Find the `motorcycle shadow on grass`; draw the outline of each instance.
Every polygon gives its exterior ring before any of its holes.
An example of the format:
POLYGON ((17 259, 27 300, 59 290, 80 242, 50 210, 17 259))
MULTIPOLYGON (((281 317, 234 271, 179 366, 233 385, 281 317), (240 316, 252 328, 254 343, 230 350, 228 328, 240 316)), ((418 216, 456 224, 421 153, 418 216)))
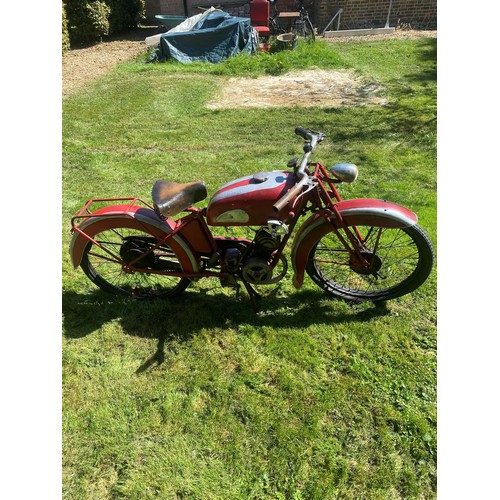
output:
POLYGON ((305 289, 280 297, 271 295, 261 298, 257 312, 253 307, 249 296, 242 293, 239 297, 225 293, 205 294, 198 291, 186 291, 176 298, 166 299, 141 300, 126 298, 117 298, 99 290, 81 294, 71 291, 63 292, 62 299, 63 323, 63 334, 70 339, 82 338, 98 330, 108 322, 118 321, 125 334, 143 338, 158 339, 157 351, 136 371, 139 373, 163 362, 165 346, 172 341, 187 341, 203 330, 218 328, 237 328, 243 324, 259 327, 286 328, 304 328, 314 324, 332 324, 351 321, 362 322, 391 313, 385 302, 374 304, 370 303, 354 304, 329 298, 320 290, 309 290, 305 289))

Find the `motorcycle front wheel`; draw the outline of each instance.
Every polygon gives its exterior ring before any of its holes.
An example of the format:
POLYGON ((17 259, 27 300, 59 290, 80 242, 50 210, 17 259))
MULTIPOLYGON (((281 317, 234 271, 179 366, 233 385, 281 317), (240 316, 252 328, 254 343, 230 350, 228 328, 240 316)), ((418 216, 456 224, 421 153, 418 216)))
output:
POLYGON ((359 302, 368 301, 377 302, 397 298, 413 291, 425 282, 432 269, 434 254, 430 239, 419 225, 402 228, 389 228, 373 226, 356 226, 363 241, 362 256, 371 263, 370 269, 361 269, 353 257, 346 249, 334 232, 330 232, 321 237, 310 251, 306 271, 313 281, 331 295, 350 301, 359 302))
POLYGON ((95 234, 94 239, 100 246, 89 242, 85 249, 80 265, 83 271, 92 282, 102 289, 111 293, 139 298, 171 297, 184 291, 191 282, 188 278, 156 274, 155 271, 182 271, 181 265, 174 251, 166 243, 150 251, 158 243, 158 239, 144 231, 127 227, 113 227, 95 234), (129 272, 124 269, 121 262, 131 262, 135 260, 135 272, 129 272))

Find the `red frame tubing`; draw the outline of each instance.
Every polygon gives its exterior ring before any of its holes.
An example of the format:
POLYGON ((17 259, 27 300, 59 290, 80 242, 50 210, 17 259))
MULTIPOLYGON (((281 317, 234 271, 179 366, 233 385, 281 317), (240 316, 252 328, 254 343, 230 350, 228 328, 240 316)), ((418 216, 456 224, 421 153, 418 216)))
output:
POLYGON ((418 219, 416 214, 402 206, 384 200, 368 199, 353 199, 341 201, 335 204, 341 219, 329 210, 323 210, 313 215, 302 224, 293 241, 291 255, 292 264, 294 271, 293 284, 297 289, 302 286, 309 255, 316 242, 323 236, 332 230, 329 218, 336 228, 341 228, 344 224, 348 226, 365 225, 376 225, 387 228, 397 228, 408 227, 416 224, 418 219))
POLYGON ((117 219, 120 226, 145 231, 160 240, 167 238, 168 245, 174 250, 185 273, 196 273, 198 269, 198 260, 182 237, 177 234, 171 235, 175 228, 175 222, 168 219, 164 221, 152 210, 138 206, 122 205, 113 205, 96 210, 79 225, 74 228, 73 237, 70 247, 70 253, 73 265, 76 269, 80 265, 84 251, 91 238, 101 231, 117 227, 117 219))

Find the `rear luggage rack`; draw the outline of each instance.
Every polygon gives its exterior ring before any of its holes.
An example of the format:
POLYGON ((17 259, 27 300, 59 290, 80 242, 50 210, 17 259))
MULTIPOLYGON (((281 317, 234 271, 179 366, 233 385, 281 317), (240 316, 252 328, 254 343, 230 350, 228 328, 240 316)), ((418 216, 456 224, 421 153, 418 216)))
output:
MULTIPOLYGON (((144 206, 154 211, 154 207, 150 204, 138 197, 128 197, 126 198, 105 198, 89 199, 85 204, 71 219, 71 231, 76 230, 78 231, 78 225, 84 220, 94 216, 94 211, 90 210, 91 204, 102 203, 114 204, 115 202, 126 201, 130 202, 124 210, 125 214, 135 206, 144 206)), ((98 214, 101 217, 112 216, 117 214, 111 213, 98 214)), ((97 208, 104 208, 102 206, 97 208)))

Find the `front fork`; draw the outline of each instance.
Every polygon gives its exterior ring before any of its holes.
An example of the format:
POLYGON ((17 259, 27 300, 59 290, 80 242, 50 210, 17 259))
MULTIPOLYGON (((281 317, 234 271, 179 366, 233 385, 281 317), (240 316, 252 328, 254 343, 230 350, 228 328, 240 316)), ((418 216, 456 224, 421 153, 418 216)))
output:
POLYGON ((332 212, 334 214, 335 224, 329 214, 324 215, 331 227, 333 232, 349 254, 349 266, 356 272, 366 274, 375 266, 377 252, 381 234, 381 230, 377 233, 375 244, 373 248, 368 249, 365 244, 365 240, 356 226, 350 227, 346 225, 341 215, 334 205, 332 212), (347 236, 348 242, 344 237, 339 230, 338 224, 347 236))
MULTIPOLYGON (((368 250, 365 245, 363 236, 355 225, 351 229, 345 222, 336 205, 329 193, 325 188, 323 184, 319 184, 320 192, 320 197, 329 209, 325 209, 325 217, 332 229, 334 233, 350 255, 349 264, 352 269, 357 272, 366 272, 372 268, 380 237, 380 231, 377 237, 375 248, 369 251, 373 256, 369 261, 363 254, 368 250), (349 244, 338 229, 338 223, 344 231, 349 241, 349 244), (333 222, 332 215, 336 222, 333 222)), ((340 203, 342 199, 335 186, 333 180, 328 178, 327 173, 322 165, 318 164, 316 168, 324 175, 325 182, 326 180, 333 196, 340 203)))

